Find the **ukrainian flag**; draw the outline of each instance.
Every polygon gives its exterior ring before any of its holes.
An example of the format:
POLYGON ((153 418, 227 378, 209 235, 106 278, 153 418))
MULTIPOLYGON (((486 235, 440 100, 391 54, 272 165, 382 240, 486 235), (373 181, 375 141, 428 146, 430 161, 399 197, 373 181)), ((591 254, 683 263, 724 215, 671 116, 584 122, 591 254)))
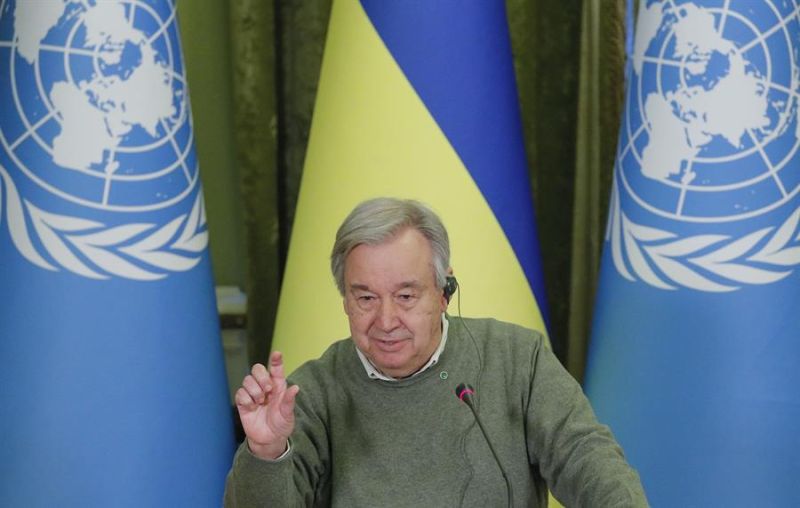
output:
POLYGON ((461 285, 461 303, 463 315, 491 316, 544 331, 544 296, 532 202, 522 135, 506 14, 503 2, 337 0, 333 6, 311 133, 279 307, 273 347, 284 352, 289 371, 305 361, 320 355, 333 340, 349 336, 348 323, 329 268, 329 255, 338 226, 357 203, 377 195, 417 199, 430 205, 441 217, 450 233, 453 269, 461 285))
POLYGON ((797 3, 757 0, 742 2, 672 0, 641 3, 628 76, 627 102, 621 126, 605 249, 586 376, 586 389, 600 419, 609 424, 638 472, 654 506, 800 506, 800 390, 800 123, 797 116, 800 105, 800 23, 797 3))

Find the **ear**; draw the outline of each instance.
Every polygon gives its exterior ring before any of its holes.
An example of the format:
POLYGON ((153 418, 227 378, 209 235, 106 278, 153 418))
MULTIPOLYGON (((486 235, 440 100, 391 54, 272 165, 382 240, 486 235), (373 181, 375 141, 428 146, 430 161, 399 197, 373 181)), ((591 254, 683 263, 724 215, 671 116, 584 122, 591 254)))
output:
POLYGON ((448 267, 445 286, 442 293, 442 312, 446 311, 450 300, 458 287, 458 283, 453 275, 452 267, 448 267))

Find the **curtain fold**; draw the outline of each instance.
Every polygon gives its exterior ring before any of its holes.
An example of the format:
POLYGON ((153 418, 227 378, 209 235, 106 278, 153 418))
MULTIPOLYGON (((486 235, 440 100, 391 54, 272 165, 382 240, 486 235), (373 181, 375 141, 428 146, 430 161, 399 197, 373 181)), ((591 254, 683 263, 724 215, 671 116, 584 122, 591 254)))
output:
POLYGON ((233 79, 235 141, 245 225, 247 281, 245 287, 248 298, 247 320, 248 354, 251 363, 267 361, 278 298, 280 263, 278 197, 280 193, 277 169, 277 126, 275 65, 274 4, 271 0, 234 0, 229 3, 233 79))
POLYGON ((534 199, 548 304, 550 312, 548 321, 551 343, 555 353, 564 363, 567 353, 567 317, 569 310, 569 284, 571 217, 575 153, 575 123, 577 103, 579 63, 577 58, 579 47, 581 0, 542 1, 508 0, 506 4, 512 44, 529 171, 534 199))
POLYGON ((278 114, 278 151, 280 234, 280 271, 284 266, 295 212, 310 129, 331 6, 331 0, 310 0, 299 2, 275 2, 277 64, 275 83, 278 96, 277 108, 278 114))
POLYGON ((625 0, 585 0, 583 5, 580 52, 580 87, 578 101, 576 140, 577 146, 574 179, 574 201, 572 209, 571 261, 569 273, 570 291, 566 364, 568 369, 578 380, 582 380, 591 325, 592 311, 597 284, 607 211, 624 90, 625 32, 624 28, 625 0))

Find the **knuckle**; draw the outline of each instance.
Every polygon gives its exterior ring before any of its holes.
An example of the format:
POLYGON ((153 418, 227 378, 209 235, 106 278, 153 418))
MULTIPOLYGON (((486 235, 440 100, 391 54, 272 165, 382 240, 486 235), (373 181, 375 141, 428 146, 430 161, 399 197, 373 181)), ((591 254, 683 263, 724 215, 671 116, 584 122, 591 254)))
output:
POLYGON ((247 376, 243 382, 243 387, 251 394, 257 393, 261 390, 259 385, 252 376, 247 376))

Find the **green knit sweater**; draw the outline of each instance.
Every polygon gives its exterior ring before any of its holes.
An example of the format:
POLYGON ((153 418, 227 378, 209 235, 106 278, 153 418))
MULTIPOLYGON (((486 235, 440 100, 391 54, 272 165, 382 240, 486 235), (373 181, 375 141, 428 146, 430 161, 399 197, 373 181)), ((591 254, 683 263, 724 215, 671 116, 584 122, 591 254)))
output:
POLYGON ((225 505, 232 507, 266 506, 403 507, 481 507, 506 506, 506 485, 469 408, 455 396, 455 387, 464 381, 475 388, 477 409, 513 485, 514 506, 546 506, 547 485, 565 506, 647 506, 637 473, 629 467, 607 427, 599 425, 581 389, 544 345, 541 334, 517 326, 488 319, 451 318, 447 344, 438 364, 413 377, 395 383, 369 379, 350 339, 334 343, 321 357, 302 366, 288 380, 301 386, 296 408, 296 427, 291 439, 291 452, 277 461, 264 461, 251 454, 245 442, 237 453, 226 483, 225 505))

